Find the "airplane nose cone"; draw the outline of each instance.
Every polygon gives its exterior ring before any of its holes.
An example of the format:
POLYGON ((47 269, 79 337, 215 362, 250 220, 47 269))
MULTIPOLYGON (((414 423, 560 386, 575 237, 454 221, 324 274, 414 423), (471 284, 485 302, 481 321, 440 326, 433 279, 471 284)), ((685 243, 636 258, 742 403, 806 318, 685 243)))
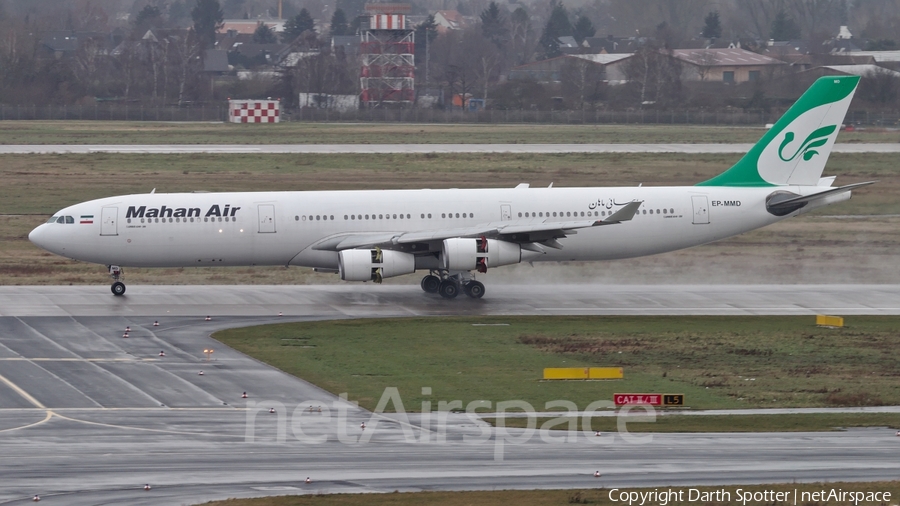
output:
POLYGON ((39 247, 45 250, 49 250, 48 245, 47 228, 47 224, 42 224, 34 229, 30 232, 28 237, 30 242, 39 247))

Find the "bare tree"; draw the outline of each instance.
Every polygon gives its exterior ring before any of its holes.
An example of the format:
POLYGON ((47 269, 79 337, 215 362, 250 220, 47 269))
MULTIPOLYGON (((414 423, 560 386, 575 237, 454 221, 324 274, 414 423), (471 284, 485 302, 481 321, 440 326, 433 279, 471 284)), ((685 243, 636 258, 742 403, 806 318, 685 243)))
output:
POLYGON ((172 45, 173 46, 174 60, 179 72, 178 78, 178 104, 182 106, 185 100, 186 87, 190 78, 195 77, 202 68, 201 54, 203 49, 203 43, 197 36, 193 29, 189 29, 186 33, 176 38, 172 45))
POLYGON ((647 44, 634 53, 634 55, 626 60, 624 71, 631 88, 636 90, 641 108, 647 105, 665 106, 667 102, 679 98, 681 90, 681 66, 679 61, 673 57, 670 51, 664 51, 654 44, 647 44))
POLYGON ((105 67, 108 60, 104 46, 104 41, 97 37, 88 37, 81 40, 78 47, 70 61, 71 68, 74 75, 86 90, 96 92, 96 88, 102 83, 106 81, 107 76, 100 74, 105 67))
POLYGON ((737 3, 740 12, 744 14, 745 18, 750 20, 754 31, 759 38, 768 39, 773 20, 778 12, 786 9, 786 0, 742 0, 737 3))
POLYGON ((801 32, 807 36, 817 35, 822 36, 835 34, 839 26, 846 23, 846 0, 788 0, 790 9, 801 26, 801 32))
POLYGON ((719 59, 715 52, 711 51, 705 51, 701 50, 694 59, 694 61, 697 65, 697 72, 700 78, 700 80, 705 81, 709 75, 710 71, 718 64, 719 59))
POLYGON ((560 79, 563 93, 569 100, 573 108, 583 110, 599 99, 599 91, 605 76, 603 66, 590 60, 571 56, 562 67, 560 79))

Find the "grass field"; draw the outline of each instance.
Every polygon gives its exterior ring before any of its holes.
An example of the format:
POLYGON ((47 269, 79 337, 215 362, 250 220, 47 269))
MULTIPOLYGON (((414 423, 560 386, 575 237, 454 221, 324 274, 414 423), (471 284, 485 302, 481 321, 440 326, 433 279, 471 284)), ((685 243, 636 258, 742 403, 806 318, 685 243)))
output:
POLYGON ((610 400, 615 392, 685 393, 687 406, 696 409, 772 407, 900 405, 900 358, 895 351, 896 332, 900 325, 899 317, 848 317, 845 329, 817 328, 812 317, 482 317, 471 318, 383 319, 283 324, 218 332, 213 337, 247 354, 334 393, 346 392, 366 409, 374 409, 386 387, 398 387, 407 411, 416 411, 423 401, 462 401, 464 406, 474 400, 524 400, 541 412, 548 401, 560 399, 573 401, 580 409, 597 400, 610 400), (626 379, 606 381, 542 381, 544 367, 585 367, 589 366, 624 367, 626 379), (421 396, 422 387, 432 387, 432 396, 421 396), (508 324, 499 326, 475 326, 483 323, 508 324))
MULTIPOLYGON (((1 121, 0 126, 0 144, 359 144, 406 143, 412 138, 415 143, 430 144, 459 143, 693 143, 755 143, 765 131, 760 127, 633 125, 566 125, 510 124, 293 123, 259 125, 216 123, 66 121, 1 121)), ((837 142, 900 142, 900 131, 875 128, 841 133, 837 142)))
MULTIPOLYGON (((59 208, 88 199, 127 193, 194 191, 236 191, 290 189, 321 190, 368 188, 510 187, 525 181, 535 186, 632 185, 690 185, 715 175, 738 159, 738 155, 588 154, 531 155, 136 155, 95 154, 89 155, 3 155, 0 175, 0 284, 104 284, 103 267, 66 260, 40 251, 27 241, 27 233, 59 208)), ((515 266, 491 271, 490 282, 516 282, 526 276, 530 284, 545 281, 615 283, 691 282, 701 276, 708 282, 819 283, 823 282, 900 283, 900 217, 900 170, 893 155, 868 154, 855 156, 834 154, 825 173, 840 175, 838 183, 879 179, 878 184, 855 191, 851 201, 712 245, 653 257, 573 266, 515 266)), ((338 277, 312 273, 307 269, 272 267, 241 268, 129 269, 126 276, 130 284, 250 283, 263 284, 334 283, 338 277)), ((389 279, 391 283, 419 282, 415 275, 389 279)))
MULTIPOLYGON (((900 415, 884 413, 836 413, 818 414, 741 415, 673 415, 657 416, 654 421, 641 422, 639 416, 632 422, 625 418, 627 430, 634 433, 652 432, 658 433, 757 432, 789 432, 834 431, 849 428, 880 427, 900 428, 900 415)), ((611 417, 592 417, 590 430, 613 433, 618 431, 619 419, 611 417)), ((523 428, 528 427, 528 420, 524 418, 507 418, 501 422, 504 427, 523 428)), ((555 421, 548 429, 567 430, 569 418, 564 418, 565 422, 555 421)), ((538 418, 534 427, 541 428, 551 418, 538 418)), ((575 420, 577 430, 586 430, 580 417, 575 420)), ((484 420, 494 425, 500 423, 496 419, 486 418, 484 420)))
MULTIPOLYGON (((610 482, 616 479, 612 476, 598 478, 598 488, 579 490, 489 491, 455 492, 432 492, 368 494, 301 495, 252 499, 235 499, 206 503, 207 506, 430 506, 494 506, 500 504, 514 504, 518 506, 560 506, 572 504, 592 504, 602 506, 620 506, 629 502, 621 502, 621 496, 614 495, 615 503, 610 497, 610 482)), ((896 504, 900 491, 900 482, 837 482, 804 484, 790 483, 763 485, 732 485, 719 487, 660 487, 656 489, 648 489, 619 487, 622 492, 649 492, 655 490, 667 490, 682 491, 682 501, 669 501, 669 505, 690 504, 714 504, 718 506, 772 504, 794 504, 792 495, 783 501, 754 501, 742 502, 737 494, 745 498, 747 493, 762 493, 766 491, 798 493, 796 505, 815 506, 822 504, 849 504, 841 501, 814 501, 802 494, 824 491, 871 492, 891 493, 890 499, 880 505, 896 504), (709 495, 703 500, 696 499, 689 501, 692 488, 698 493, 722 491, 720 496, 709 495)), ((879 504, 875 501, 869 502, 862 501, 858 504, 879 504)))

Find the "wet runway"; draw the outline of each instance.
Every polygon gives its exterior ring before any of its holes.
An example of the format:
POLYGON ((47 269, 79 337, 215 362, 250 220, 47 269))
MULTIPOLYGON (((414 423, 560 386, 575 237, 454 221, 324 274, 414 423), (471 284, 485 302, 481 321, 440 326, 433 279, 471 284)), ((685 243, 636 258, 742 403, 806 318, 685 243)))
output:
POLYGON ((899 439, 892 430, 874 429, 829 433, 745 434, 656 434, 649 440, 632 441, 621 435, 576 434, 573 441, 553 441, 510 428, 507 435, 458 413, 425 421, 420 415, 377 417, 325 392, 220 345, 207 336, 216 329, 278 321, 369 316, 448 314, 811 314, 821 311, 842 314, 900 314, 900 287, 892 285, 842 286, 643 286, 639 287, 543 286, 538 291, 516 286, 490 286, 486 299, 445 301, 410 286, 130 286, 127 296, 115 299, 105 287, 0 287, 0 494, 0 504, 23 504, 39 493, 44 503, 74 505, 115 504, 191 504, 215 499, 293 493, 413 491, 438 489, 575 488, 802 481, 895 479, 900 474, 899 439), (204 349, 214 349, 209 362, 204 349))
POLYGON ((217 315, 267 317, 277 315, 317 318, 346 318, 396 316, 497 314, 506 315, 526 314, 729 315, 813 315, 819 313, 842 315, 900 315, 900 285, 651 285, 537 284, 533 285, 495 284, 484 278, 488 289, 483 299, 473 300, 464 296, 448 301, 436 295, 426 295, 417 286, 357 284, 291 286, 287 285, 205 286, 186 286, 129 285, 124 297, 113 297, 107 285, 87 286, 0 286, 0 316, 194 316, 217 315))
MULTIPOLYGON (((0 154, 74 154, 107 153, 176 154, 184 153, 245 154, 411 154, 434 153, 541 153, 545 154, 568 153, 677 153, 698 154, 721 153, 746 153, 753 144, 641 144, 623 143, 619 144, 282 144, 260 145, 181 145, 177 144, 157 145, 0 145, 0 154)), ((836 153, 900 153, 900 143, 836 143, 832 151, 836 153)))

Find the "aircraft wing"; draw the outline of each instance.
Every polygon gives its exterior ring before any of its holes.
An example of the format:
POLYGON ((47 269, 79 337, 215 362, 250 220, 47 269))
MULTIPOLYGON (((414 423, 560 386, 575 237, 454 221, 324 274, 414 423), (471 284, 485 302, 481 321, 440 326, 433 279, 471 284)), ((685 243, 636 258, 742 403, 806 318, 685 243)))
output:
POLYGON ((643 201, 634 201, 627 204, 611 215, 602 219, 575 220, 569 221, 548 221, 512 220, 487 223, 469 227, 451 228, 409 232, 388 232, 375 234, 361 233, 343 234, 326 239, 312 247, 317 250, 336 251, 356 248, 377 246, 388 249, 414 243, 424 243, 440 241, 451 238, 466 237, 488 237, 522 243, 545 243, 552 247, 561 247, 555 240, 575 233, 579 229, 616 224, 631 220, 643 201))

